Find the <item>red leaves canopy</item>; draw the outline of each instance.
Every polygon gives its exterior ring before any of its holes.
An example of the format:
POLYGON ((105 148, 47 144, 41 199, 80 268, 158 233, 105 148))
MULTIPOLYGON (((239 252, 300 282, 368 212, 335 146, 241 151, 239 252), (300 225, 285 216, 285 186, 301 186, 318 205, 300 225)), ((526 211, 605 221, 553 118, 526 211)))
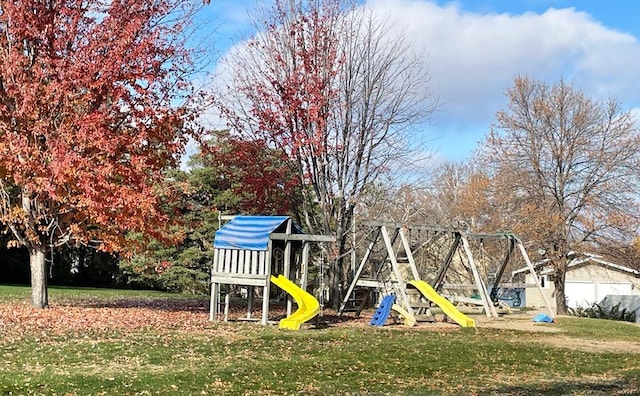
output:
MULTIPOLYGON (((221 102, 221 111, 238 130, 245 132, 245 128, 258 127, 253 132, 254 136, 276 144, 291 157, 305 161, 310 157, 323 155, 334 146, 327 134, 327 121, 332 116, 330 109, 339 96, 334 83, 341 64, 337 44, 339 40, 336 24, 341 14, 341 0, 329 0, 318 3, 307 11, 304 2, 275 1, 271 22, 265 23, 267 31, 249 40, 246 54, 234 59, 235 65, 234 88, 242 94, 250 105, 249 113, 256 125, 243 125, 243 121, 234 108, 221 102)), ((229 100, 225 95, 223 101, 229 100)), ((310 168, 314 165, 304 164, 310 168)))
POLYGON ((28 0, 17 3, 3 1, 0 6, 0 159, 0 186, 3 191, 1 219, 10 225, 20 243, 40 245, 50 241, 101 239, 107 248, 119 248, 123 230, 142 230, 155 227, 165 219, 157 209, 157 184, 165 167, 174 163, 185 143, 184 122, 187 116, 186 106, 176 110, 174 105, 188 84, 183 75, 189 64, 189 55, 179 38, 183 24, 174 19, 178 0, 141 1, 133 0, 94 1, 66 0, 43 1, 28 0), (26 211, 24 199, 31 201, 26 211))
POLYGON ((220 209, 230 213, 255 214, 286 214, 294 210, 299 198, 300 186, 294 164, 283 151, 269 148, 263 140, 244 140, 236 137, 218 134, 218 139, 214 145, 204 148, 204 165, 216 173, 215 182, 218 196, 215 202, 220 209))

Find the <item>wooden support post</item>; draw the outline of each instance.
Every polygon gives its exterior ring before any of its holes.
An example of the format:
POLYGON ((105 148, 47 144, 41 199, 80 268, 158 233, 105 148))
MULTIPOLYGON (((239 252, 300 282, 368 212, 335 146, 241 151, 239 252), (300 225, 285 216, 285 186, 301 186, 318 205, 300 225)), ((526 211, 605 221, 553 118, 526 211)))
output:
POLYGON ((339 314, 341 315, 350 297, 354 290, 359 279, 372 251, 380 236, 380 228, 378 228, 372 241, 369 245, 363 257, 350 285, 344 298, 339 309, 339 314))
POLYGON ((462 244, 471 268, 473 276, 485 309, 486 317, 498 317, 497 312, 490 299, 488 293, 480 275, 476 265, 466 237, 461 234, 461 238, 462 244))
POLYGON ((269 304, 270 284, 270 279, 268 282, 267 280, 263 289, 263 298, 262 311, 261 324, 263 325, 267 325, 268 319, 269 304))
MULTIPOLYGON (((390 237, 388 230, 389 229, 385 229, 387 236, 390 241, 390 245, 393 246, 391 250, 385 248, 385 255, 382 257, 381 264, 377 270, 375 271, 374 278, 380 280, 380 274, 385 266, 386 260, 392 255, 395 259, 395 254, 393 251, 393 247, 399 235, 399 228, 395 227, 394 230, 393 237, 390 237)), ((380 232, 382 233, 383 226, 380 226, 380 232)))
MULTIPOLYGON (((284 256, 284 266, 283 270, 284 272, 284 276, 288 279, 290 279, 291 271, 290 272, 291 260, 291 240, 287 239, 285 243, 284 256)), ((292 300, 291 296, 287 293, 286 296, 287 296, 286 300, 287 302, 286 307, 286 311, 287 317, 291 315, 292 309, 292 300)), ((289 218, 287 221, 286 234, 288 236, 292 234, 292 220, 289 218)))
POLYGON ((229 309, 230 303, 230 295, 228 292, 225 296, 225 300, 224 315, 224 322, 227 322, 228 320, 229 309))
POLYGON ((271 262, 272 258, 271 255, 273 246, 271 238, 268 243, 267 251, 265 255, 265 285, 263 289, 263 297, 261 325, 267 325, 268 321, 269 306, 270 290, 271 280, 270 282, 271 270, 271 262))
POLYGON ((217 319, 218 312, 219 296, 220 285, 217 283, 212 281, 211 284, 210 308, 209 321, 213 321, 217 319))
POLYGON ((438 293, 441 290, 446 272, 450 266, 453 259, 454 255, 458 248, 460 243, 461 234, 455 231, 454 236, 454 241, 448 252, 446 257, 431 285, 438 293))
POLYGON ((254 290, 254 286, 248 286, 247 289, 248 293, 247 298, 247 319, 251 320, 252 312, 253 298, 254 290))
POLYGON ((414 313, 410 301, 406 292, 406 283, 401 274, 399 270, 399 266, 393 248, 392 242, 387 230, 386 226, 382 226, 381 231, 383 238, 388 254, 390 261, 391 261, 392 269, 396 277, 396 281, 397 285, 396 289, 399 293, 405 308, 413 317, 414 313))
POLYGON ((509 245, 506 256, 503 260, 497 272, 496 271, 496 276, 493 284, 491 289, 490 296, 491 300, 493 301, 497 300, 497 296, 499 284, 501 280, 505 269, 509 262, 515 248, 515 239, 510 237, 508 241, 509 245))
POLYGON ((409 264, 412 274, 414 280, 420 280, 420 277, 411 249, 406 233, 404 232, 404 228, 400 228, 399 235, 409 262, 409 264))
POLYGON ((555 317, 555 316, 552 310, 551 305, 544 293, 541 284, 537 275, 534 267, 530 260, 526 251, 522 243, 518 240, 516 243, 531 273, 535 283, 542 297, 546 307, 551 317, 555 317))
POLYGON ((304 241, 302 252, 301 267, 301 272, 300 276, 301 280, 301 286, 303 290, 307 290, 308 276, 308 263, 310 246, 308 242, 304 241))
POLYGON ((210 309, 209 320, 214 321, 217 316, 217 310, 218 302, 216 299, 218 295, 218 291, 215 289, 220 286, 213 281, 214 273, 217 269, 218 251, 217 249, 214 249, 214 256, 210 271, 211 290, 210 301, 210 309))

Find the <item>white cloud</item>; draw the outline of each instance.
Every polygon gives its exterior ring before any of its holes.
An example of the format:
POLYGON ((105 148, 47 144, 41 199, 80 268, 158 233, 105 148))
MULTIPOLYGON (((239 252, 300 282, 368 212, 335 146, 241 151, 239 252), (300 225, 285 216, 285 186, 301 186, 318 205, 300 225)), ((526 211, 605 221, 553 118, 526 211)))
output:
POLYGON ((630 105, 640 103, 640 44, 637 38, 605 27, 587 14, 571 8, 559 9, 551 8, 541 14, 530 12, 518 15, 489 13, 483 14, 467 12, 452 4, 442 7, 424 0, 371 0, 366 3, 382 15, 386 15, 414 41, 417 49, 426 53, 425 64, 430 70, 432 87, 444 104, 443 112, 436 114, 434 121, 436 125, 465 126, 476 124, 490 125, 496 111, 504 107, 505 101, 503 93, 510 86, 517 75, 524 75, 553 83, 563 78, 589 95, 605 98, 610 96, 630 105))
MULTIPOLYGON (((637 37, 605 26, 590 15, 571 8, 550 8, 541 13, 531 12, 517 14, 464 11, 456 2, 442 7, 429 0, 367 0, 366 4, 385 17, 415 43, 416 52, 424 54, 424 62, 431 75, 431 88, 443 105, 434 115, 431 124, 423 128, 424 139, 442 154, 432 158, 431 163, 443 160, 460 160, 468 157, 488 130, 497 112, 506 106, 505 90, 510 87, 518 74, 553 83, 562 78, 590 96, 601 99, 611 97, 622 102, 623 108, 632 109, 640 123, 640 43, 637 37)), ((223 24, 218 32, 220 38, 238 38, 242 32, 251 31, 247 10, 251 8, 252 0, 243 0, 236 2, 217 2, 223 24)), ((212 113, 203 117, 209 119, 210 126, 223 127, 221 120, 212 113)), ((218 84, 228 75, 218 63, 216 79, 218 84)), ((226 55, 243 47, 243 42, 227 49, 226 55)))

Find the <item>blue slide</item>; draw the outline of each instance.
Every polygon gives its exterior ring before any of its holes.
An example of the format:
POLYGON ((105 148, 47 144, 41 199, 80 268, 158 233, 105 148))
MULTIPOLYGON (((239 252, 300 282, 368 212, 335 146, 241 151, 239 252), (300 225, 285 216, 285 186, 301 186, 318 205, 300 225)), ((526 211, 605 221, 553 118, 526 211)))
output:
POLYGON ((378 307, 371 320, 370 325, 377 326, 383 326, 387 320, 390 313, 392 307, 395 302, 395 295, 391 294, 384 297, 378 307))

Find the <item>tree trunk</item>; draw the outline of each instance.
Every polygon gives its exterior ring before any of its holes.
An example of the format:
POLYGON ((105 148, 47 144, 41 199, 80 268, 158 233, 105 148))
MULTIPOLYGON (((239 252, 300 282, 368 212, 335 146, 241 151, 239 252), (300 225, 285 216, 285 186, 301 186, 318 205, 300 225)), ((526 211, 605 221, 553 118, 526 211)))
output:
POLYGON ((556 314, 567 314, 568 312, 566 301, 565 290, 565 286, 566 270, 567 262, 556 263, 555 269, 554 280, 555 293, 556 309, 556 314))
POLYGON ((329 273, 329 303, 331 308, 336 310, 339 309, 341 298, 340 275, 340 270, 341 260, 337 259, 331 261, 331 270, 329 273))
POLYGON ((334 254, 335 260, 332 260, 331 265, 331 270, 329 274, 329 282, 330 286, 329 295, 330 305, 332 309, 338 310, 342 301, 343 296, 342 293, 345 286, 341 283, 346 280, 343 278, 344 270, 343 265, 346 248, 346 241, 347 237, 344 232, 346 227, 342 224, 350 224, 352 220, 350 212, 344 208, 340 211, 346 214, 340 217, 339 222, 336 232, 336 244, 334 254))
POLYGON ((31 283, 31 305, 36 308, 44 308, 48 307, 48 294, 47 275, 45 255, 46 251, 43 247, 35 247, 29 249, 30 261, 31 283))
POLYGON ((337 246, 332 246, 330 254, 331 259, 330 264, 330 269, 328 274, 329 292, 329 303, 331 308, 337 310, 339 307, 342 299, 341 274, 343 242, 340 237, 336 242, 337 246))

